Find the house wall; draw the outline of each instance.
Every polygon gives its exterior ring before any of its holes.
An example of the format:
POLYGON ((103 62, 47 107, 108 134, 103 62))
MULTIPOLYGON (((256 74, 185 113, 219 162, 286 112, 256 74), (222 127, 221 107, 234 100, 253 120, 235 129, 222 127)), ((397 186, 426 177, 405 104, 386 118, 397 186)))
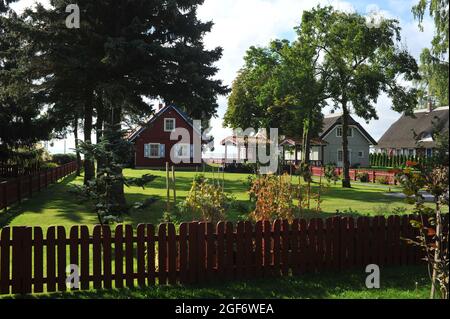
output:
MULTIPOLYGON (((181 137, 177 140, 170 140, 170 132, 164 132, 164 118, 175 118, 175 124, 177 128, 186 128, 190 133, 190 144, 193 144, 193 127, 188 123, 173 109, 169 108, 154 121, 149 128, 143 131, 135 141, 135 167, 164 167, 167 161, 171 165, 185 166, 198 165, 200 164, 190 164, 186 163, 174 164, 170 158, 170 151, 174 145, 181 141, 181 137), (144 145, 150 143, 159 143, 165 145, 165 156, 162 158, 148 158, 144 157, 144 145)), ((189 162, 193 162, 192 157, 189 162)))
MULTIPOLYGON (((353 136, 348 137, 348 141, 349 145, 348 147, 351 152, 350 165, 360 164, 361 167, 367 167, 370 165, 369 160, 370 145, 366 138, 364 137, 356 127, 353 127, 353 136), (363 151, 364 155, 361 159, 358 155, 358 151, 363 151)), ((323 138, 328 144, 324 148, 324 163, 327 164, 333 163, 338 165, 338 150, 342 149, 342 137, 337 137, 337 125, 328 135, 323 138)))

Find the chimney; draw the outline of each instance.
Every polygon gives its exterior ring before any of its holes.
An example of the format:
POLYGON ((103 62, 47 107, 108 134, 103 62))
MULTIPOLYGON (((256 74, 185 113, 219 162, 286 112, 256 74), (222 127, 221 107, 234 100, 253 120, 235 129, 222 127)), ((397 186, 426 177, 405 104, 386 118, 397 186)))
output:
POLYGON ((164 108, 164 104, 163 103, 159 103, 158 107, 158 111, 159 111, 164 108))

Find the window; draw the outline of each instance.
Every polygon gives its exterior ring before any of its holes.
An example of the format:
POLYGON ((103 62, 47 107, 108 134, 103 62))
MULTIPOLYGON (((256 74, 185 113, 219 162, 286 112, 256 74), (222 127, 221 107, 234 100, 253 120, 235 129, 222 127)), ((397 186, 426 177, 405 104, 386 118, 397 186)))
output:
MULTIPOLYGON (((336 136, 338 137, 342 137, 343 133, 343 129, 342 126, 338 126, 336 130, 336 136)), ((349 127, 347 132, 347 136, 350 137, 354 136, 353 135, 353 128, 349 127)))
POLYGON ((364 151, 358 151, 358 157, 360 158, 364 158, 364 151))
POLYGON ((160 148, 161 148, 159 143, 151 143, 149 144, 145 144, 144 147, 144 157, 149 158, 160 158, 160 148))
POLYGON ((176 144, 175 147, 175 153, 176 157, 181 159, 190 158, 190 145, 188 144, 176 144))
POLYGON ((408 152, 409 157, 410 156, 414 156, 415 155, 414 152, 415 154, 414 150, 415 149, 409 149, 408 152))
POLYGON ((167 132, 171 132, 175 130, 175 119, 173 118, 165 118, 164 121, 164 131, 167 132))

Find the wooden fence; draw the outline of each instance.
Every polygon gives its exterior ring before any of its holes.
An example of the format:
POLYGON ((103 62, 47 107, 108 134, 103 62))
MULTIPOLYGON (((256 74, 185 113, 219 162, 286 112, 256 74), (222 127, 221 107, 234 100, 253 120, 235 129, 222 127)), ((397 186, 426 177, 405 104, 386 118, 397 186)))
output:
POLYGON ((311 272, 348 270, 353 268, 363 271, 367 265, 374 263, 380 266, 412 265, 421 263, 422 254, 419 248, 406 243, 402 238, 415 238, 416 231, 409 222, 417 216, 391 216, 386 219, 382 217, 362 217, 357 219, 336 217, 327 219, 295 220, 291 224, 286 221, 259 222, 254 225, 249 222, 239 222, 236 226, 229 222, 221 222, 217 224, 192 222, 180 224, 178 232, 173 224, 163 224, 156 228, 152 225, 139 225, 135 231, 131 225, 119 225, 113 230, 106 226, 95 226, 91 237, 88 226, 73 226, 67 235, 65 227, 49 227, 44 240, 42 227, 17 227, 2 229, 0 239, 0 294, 20 294, 61 291, 66 291, 66 268, 68 264, 79 265, 80 290, 94 288, 99 289, 172 284, 194 284, 207 282, 282 276, 290 274, 296 275, 311 272))
MULTIPOLYGON (((367 173, 369 178, 369 182, 373 183, 377 183, 378 178, 385 178, 387 182, 391 185, 397 185, 397 181, 395 177, 395 173, 393 172, 381 170, 361 169, 350 169, 349 171, 350 175, 350 179, 356 181, 358 178, 358 174, 367 173)), ((316 166, 310 168, 313 176, 324 176, 324 167, 314 167, 316 166)), ((339 175, 343 174, 343 168, 336 168, 336 173, 339 175)))
POLYGON ((27 166, 17 165, 9 165, 2 163, 0 163, 0 177, 9 178, 14 178, 22 175, 26 175, 35 174, 39 171, 40 171, 40 163, 35 163, 27 166))
POLYGON ((13 203, 20 202, 23 198, 32 197, 33 193, 37 192, 51 184, 56 182, 60 179, 69 175, 75 172, 77 168, 76 162, 72 162, 67 164, 57 167, 39 171, 38 173, 25 176, 20 176, 15 179, 0 183, 0 209, 5 209, 13 203))

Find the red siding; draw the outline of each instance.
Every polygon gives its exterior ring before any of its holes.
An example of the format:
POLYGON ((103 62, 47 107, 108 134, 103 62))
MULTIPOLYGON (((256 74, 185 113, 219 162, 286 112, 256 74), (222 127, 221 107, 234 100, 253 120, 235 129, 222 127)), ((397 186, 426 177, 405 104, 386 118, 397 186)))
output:
MULTIPOLYGON (((170 158, 170 151, 174 145, 181 141, 181 137, 177 140, 170 140, 170 132, 164 132, 164 118, 176 118, 176 128, 185 128, 190 132, 191 138, 190 144, 193 144, 193 129, 191 125, 185 121, 179 113, 172 108, 168 108, 163 114, 159 115, 157 119, 153 122, 149 128, 145 129, 135 141, 135 167, 161 167, 165 166, 167 161, 171 165, 173 164, 170 158), (144 158, 144 144, 155 143, 165 144, 165 158, 144 158)), ((175 164, 181 166, 190 166, 189 164, 185 163, 175 164)), ((190 163, 194 162, 191 158, 190 163)), ((190 164, 193 165, 200 165, 198 164, 190 164)))

